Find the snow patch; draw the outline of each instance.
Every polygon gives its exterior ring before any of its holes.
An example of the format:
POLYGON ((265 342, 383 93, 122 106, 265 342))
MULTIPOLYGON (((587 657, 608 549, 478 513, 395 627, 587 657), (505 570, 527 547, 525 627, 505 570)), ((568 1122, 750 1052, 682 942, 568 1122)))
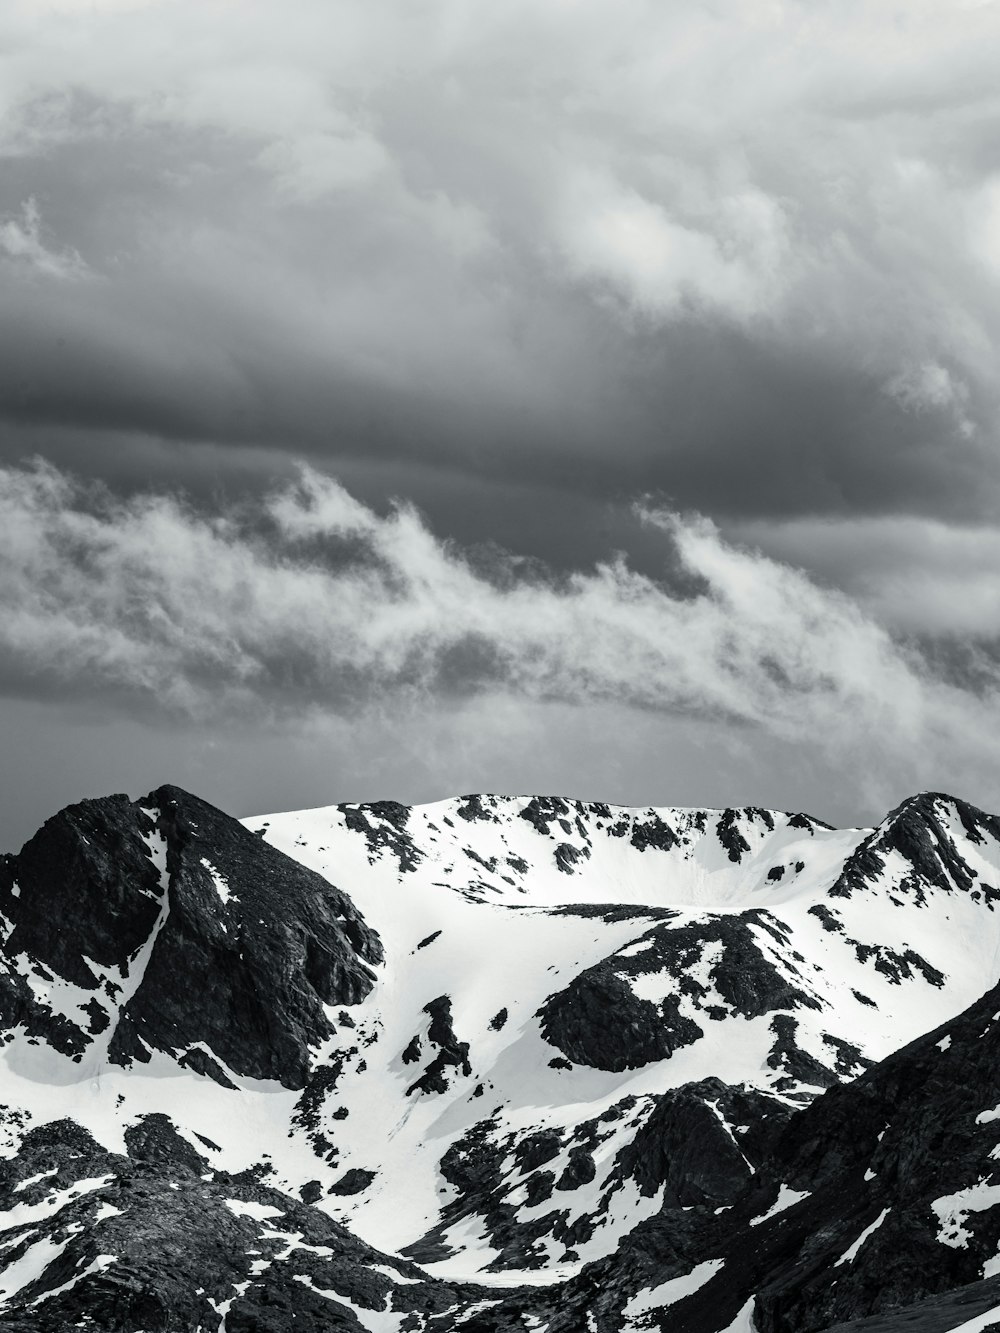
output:
POLYGON ((965 1248, 972 1233, 965 1229, 964 1224, 970 1212, 988 1211, 1000 1203, 1000 1185, 991 1185, 980 1179, 975 1185, 935 1200, 931 1205, 939 1220, 938 1242, 952 1248, 965 1248))
POLYGON ((756 1333, 756 1328, 753 1316, 755 1297, 751 1297, 741 1309, 731 1324, 724 1330, 720 1330, 720 1333, 756 1333))
POLYGON ((882 1212, 857 1238, 853 1243, 835 1263, 834 1267, 853 1262, 861 1248, 872 1234, 881 1226, 891 1209, 887 1207, 882 1212))
POLYGON ((234 1199, 225 1199, 224 1203, 235 1216, 248 1216, 258 1221, 267 1220, 284 1214, 281 1209, 251 1201, 246 1201, 234 1199))
POLYGON ((640 1293, 627 1302, 624 1308, 624 1313, 629 1319, 655 1308, 658 1309, 670 1305, 700 1289, 723 1267, 724 1262, 721 1258, 701 1263, 686 1274, 667 1280, 648 1290, 640 1293))
POLYGON ((234 896, 226 879, 207 858, 202 857, 200 863, 208 872, 219 897, 224 905, 234 896))
POLYGON ((777 1199, 767 1212, 750 1222, 750 1226, 758 1226, 795 1204, 810 1196, 810 1191, 796 1191, 783 1183, 780 1187, 777 1199))

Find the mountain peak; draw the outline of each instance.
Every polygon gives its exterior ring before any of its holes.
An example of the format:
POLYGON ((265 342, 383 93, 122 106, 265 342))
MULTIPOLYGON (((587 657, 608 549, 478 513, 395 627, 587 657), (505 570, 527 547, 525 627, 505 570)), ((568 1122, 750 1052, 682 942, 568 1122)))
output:
POLYGON ((136 803, 121 795, 79 803, 49 820, 16 856, 5 860, 0 907, 9 924, 3 946, 12 998, 76 1060, 149 1063, 155 1050, 189 1059, 223 1083, 235 1073, 300 1086, 309 1075, 309 1049, 334 1031, 324 1007, 358 1003, 374 984, 371 966, 382 960, 381 943, 346 896, 320 876, 261 841, 236 820, 180 788, 165 785, 136 803), (44 1001, 35 998, 31 975, 39 967, 81 993, 75 1003, 56 1004, 51 986, 44 1001))
POLYGON ((421 807, 386 800, 238 820, 169 783, 134 802, 122 794, 66 808, 0 867, 0 1053, 7 1109, 0 1118, 0 1210, 32 1224, 0 1257, 0 1320, 53 1331, 88 1318, 97 1330, 213 1326, 222 1315, 231 1330, 351 1327, 398 1329, 626 1333, 662 1321, 693 1333, 756 1326, 767 1333, 823 1330, 833 1318, 870 1314, 908 1281, 918 1293, 979 1271, 1000 1226, 969 1219, 964 1190, 992 1190, 989 1034, 1000 945, 1000 827, 994 817, 937 792, 918 793, 873 829, 833 829, 808 816, 755 808, 621 807, 560 797, 471 794, 421 807), (940 1142, 920 1118, 953 1104, 965 1119, 940 1142), (959 1080, 968 1062, 969 1086, 949 1101, 933 1076, 959 1080), (803 1285, 792 1257, 815 1252, 803 1285), (975 1261, 951 1255, 967 1231, 975 1261), (923 1183, 902 1180, 912 1155, 923 1183))

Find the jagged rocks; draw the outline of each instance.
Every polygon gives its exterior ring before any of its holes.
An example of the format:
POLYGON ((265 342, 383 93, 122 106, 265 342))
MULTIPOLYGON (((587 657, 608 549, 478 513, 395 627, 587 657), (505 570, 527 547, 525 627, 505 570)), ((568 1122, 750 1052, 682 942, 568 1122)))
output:
POLYGON ((530 823, 542 836, 552 836, 550 825, 557 822, 565 834, 573 830, 568 818, 571 813, 570 803, 558 797, 533 797, 521 810, 520 817, 530 823))
POLYGON ((0 1289, 0 1325, 11 1332, 56 1333, 82 1326, 104 1333, 187 1333, 218 1326, 223 1313, 227 1329, 297 1333, 301 1328, 358 1330, 357 1310, 382 1312, 392 1300, 402 1319, 411 1311, 418 1325, 455 1300, 448 1287, 438 1290, 417 1267, 369 1248, 319 1210, 266 1185, 252 1171, 234 1175, 212 1170, 163 1114, 151 1114, 126 1132, 128 1156, 110 1153, 73 1121, 52 1122, 27 1133, 17 1155, 0 1169, 0 1207, 6 1215, 25 1204, 33 1214, 32 1226, 5 1232, 4 1266, 25 1261, 35 1274, 12 1298, 0 1289))
POLYGON ((71 807, 45 825, 16 857, 5 857, 0 898, 12 928, 4 944, 5 957, 29 956, 34 965, 94 994, 78 1006, 79 1022, 52 1012, 25 994, 20 977, 7 975, 5 988, 10 1019, 45 1032, 57 1047, 79 1056, 107 1029, 108 1057, 114 1063, 148 1062, 154 1050, 176 1052, 190 1067, 233 1087, 225 1071, 301 1087, 309 1074, 309 1049, 333 1031, 323 1006, 358 1003, 374 984, 370 966, 382 959, 381 943, 347 897, 319 876, 281 854, 222 812, 177 788, 163 787, 138 803, 120 795, 71 807))
MULTIPOLYGON (((451 999, 447 996, 441 996, 426 1004, 423 1011, 432 1018, 427 1033, 428 1042, 438 1048, 437 1054, 424 1070, 423 1074, 406 1089, 407 1097, 416 1091, 427 1093, 444 1093, 448 1087, 446 1072, 449 1068, 458 1069, 465 1077, 472 1073, 468 1058, 470 1043, 459 1041, 452 1026, 451 1011, 451 999)), ((419 1038, 415 1037, 403 1058, 406 1062, 408 1052, 414 1059, 419 1058, 419 1038)))
POLYGON ((396 857, 401 872, 414 870, 422 858, 406 829, 409 813, 409 808, 395 801, 383 801, 364 805, 346 805, 342 807, 346 827, 363 835, 367 844, 370 862, 375 863, 384 848, 396 857))
POLYGON ((773 1098, 728 1087, 715 1078, 669 1091, 654 1099, 654 1108, 630 1143, 619 1153, 615 1166, 615 1179, 633 1179, 645 1197, 663 1190, 663 1208, 731 1206, 752 1175, 756 1166, 791 1112, 787 1106, 773 1098))
MULTIPOLYGON (((786 1122, 755 1179, 729 1217, 730 1241, 719 1248, 722 1268, 702 1289, 671 1308, 671 1326, 683 1333, 708 1333, 753 1299, 755 1326, 762 1333, 810 1333, 892 1310, 976 1281, 1000 1244, 1000 1213, 990 1208, 1000 1124, 991 1111, 1000 1094, 995 1072, 1000 1044, 1000 990, 992 991, 956 1020, 892 1056, 851 1083, 834 1087, 786 1122), (780 1184, 793 1192, 791 1206, 775 1208, 780 1184), (748 1223, 753 1224, 753 1246, 747 1247, 748 1223)), ((933 1310, 947 1306, 935 1301, 928 1308, 928 1327, 934 1327, 933 1310)), ((919 1314, 912 1312, 909 1326, 920 1327, 919 1314)))
POLYGON ((559 1154, 562 1142, 562 1135, 554 1130, 542 1130, 524 1135, 514 1147, 514 1157, 523 1172, 530 1172, 550 1161, 559 1154))
POLYGON ((169 884, 164 915, 140 985, 123 1012, 116 1058, 142 1060, 147 1049, 187 1049, 203 1043, 236 1075, 274 1079, 290 1087, 302 1087, 309 1075, 309 1049, 333 1031, 323 1005, 355 1004, 370 991, 374 978, 367 964, 382 960, 381 944, 346 897, 321 879, 249 834, 240 824, 178 789, 163 788, 147 799, 158 811, 157 826, 167 843, 166 862, 169 884))
POLYGON ((771 1029, 775 1036, 775 1041, 767 1058, 768 1067, 784 1070, 786 1076, 777 1083, 780 1089, 792 1088, 798 1084, 823 1088, 830 1087, 838 1081, 837 1075, 795 1042, 799 1024, 791 1014, 775 1014, 771 1022, 771 1029))
POLYGON ((596 1174, 596 1167, 592 1153, 585 1146, 579 1145, 570 1149, 566 1165, 555 1183, 555 1189, 563 1191, 574 1190, 592 1181, 596 1174))
POLYGON ((329 1187, 329 1192, 336 1195, 347 1196, 358 1194, 368 1188, 378 1174, 374 1171, 361 1168, 351 1168, 337 1181, 329 1187))
POLYGON ((866 1072, 891 1043, 960 1007, 971 977, 987 974, 1000 947, 991 883, 1000 877, 1000 824, 941 796, 909 801, 872 834, 757 810, 628 810, 556 798, 468 797, 433 807, 351 806, 251 821, 253 833, 169 787, 138 803, 121 797, 72 809, 26 858, 0 862, 0 1030, 8 1106, 0 1109, 0 1210, 11 1224, 0 1238, 0 1328, 117 1329, 272 1329, 390 1327, 398 1332, 617 1333, 645 1326, 714 1333, 754 1317, 758 1333, 818 1333, 840 1320, 888 1317, 915 1293, 929 1301, 975 1281, 1000 1247, 1000 1198, 997 1051, 979 1061, 969 1043, 989 1043, 995 1005, 866 1072), (47 927, 68 887, 96 901, 86 953, 47 927), (33 1129, 50 1072, 52 1103, 88 1116, 93 1136, 67 1118, 33 1129), (359 1234, 434 1266, 435 1276, 363 1246, 359 1234), (6 1304, 1 1282, 30 1269, 31 1281, 6 1304), (491 1274, 488 1288, 466 1281, 477 1269, 491 1274), (112 947, 120 915, 128 947, 112 947), (376 924, 393 951, 382 959, 376 924))
POLYGON ((743 854, 750 851, 750 846, 740 830, 738 822, 738 811, 730 809, 724 812, 717 825, 716 830, 719 841, 726 850, 730 860, 737 863, 741 861, 743 854))
POLYGON ((589 854, 588 849, 577 847, 569 843, 559 843, 555 849, 554 854, 556 864, 561 872, 568 874, 572 874, 577 863, 589 854))
POLYGON ((677 846, 680 840, 677 834, 655 811, 649 818, 636 820, 633 825, 630 840, 631 845, 641 852, 650 849, 668 851, 677 846))
POLYGON ((492 808, 492 798, 479 794, 472 793, 462 797, 456 811, 456 815, 470 823, 477 822, 499 822, 499 817, 492 808))
POLYGON ((86 960, 127 974, 129 961, 146 941, 161 911, 162 887, 159 871, 151 858, 149 840, 157 833, 150 813, 119 795, 70 806, 46 822, 16 857, 5 857, 0 885, 0 909, 13 926, 2 948, 8 958, 24 953, 72 983, 86 989, 96 989, 99 980, 86 960))
POLYGON ((703 1022, 735 1014, 750 1018, 783 1009, 817 1006, 817 1001, 803 986, 794 984, 764 951, 754 931, 777 929, 765 912, 751 911, 729 918, 716 917, 696 925, 663 924, 646 933, 640 941, 577 975, 565 989, 549 998, 539 1012, 543 1037, 572 1061, 618 1072, 669 1057, 674 1051, 704 1036, 703 1022), (636 993, 634 979, 653 974, 665 992, 657 1002, 636 993))
POLYGON ((576 977, 565 990, 550 998, 539 1012, 542 1036, 573 1062, 611 1071, 620 1071, 669 1057, 676 1048, 696 1041, 704 1031, 692 1020, 679 1013, 677 996, 669 996, 659 1006, 638 997, 607 961, 576 977))

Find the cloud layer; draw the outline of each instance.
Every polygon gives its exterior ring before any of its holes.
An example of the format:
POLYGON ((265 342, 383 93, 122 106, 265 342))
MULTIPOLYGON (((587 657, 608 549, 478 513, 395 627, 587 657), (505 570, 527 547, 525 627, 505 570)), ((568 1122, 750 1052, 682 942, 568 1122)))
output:
MULTIPOLYGON (((110 784, 130 762, 140 717, 157 724, 148 753, 181 736, 230 749, 253 729, 267 769, 282 737, 311 728, 373 784, 406 767, 411 797, 475 785, 545 785, 641 800, 662 795, 661 770, 680 777, 670 799, 793 800, 813 762, 818 809, 841 817, 860 787, 877 807, 926 784, 1000 802, 989 746, 1000 640, 997 566, 1000 507, 1000 103, 995 92, 1000 3, 849 0, 842 4, 564 0, 473 7, 461 0, 298 0, 293 12, 272 0, 11 0, 0 9, 0 715, 35 718, 39 755, 101 716, 110 784)), ((40 758, 10 779, 16 799, 53 766, 40 758)), ((205 772, 234 783, 250 766, 232 757, 205 772)))
MULTIPOLYGON (((630 716, 679 714, 714 729, 720 721, 767 745, 786 744, 864 782, 914 787, 949 773, 979 784, 990 769, 989 721, 998 704, 996 672, 974 690, 949 684, 846 595, 820 587, 800 571, 753 550, 732 546, 706 519, 646 510, 642 519, 662 536, 664 557, 687 576, 687 593, 632 570, 624 559, 559 576, 497 552, 488 564, 433 536, 414 509, 401 504, 383 516, 351 497, 340 485, 308 469, 257 505, 200 513, 172 495, 143 495, 124 501, 41 465, 0 473, 0 663, 8 694, 130 698, 137 713, 208 724, 265 716, 277 727, 318 720, 459 709, 476 699, 500 708, 612 708, 630 716)), ((600 783, 600 755, 591 755, 590 783, 600 783)))
POLYGON ((7 457, 36 446, 86 469, 94 430, 119 438, 125 455, 138 437, 298 451, 341 464, 443 467, 601 496, 657 489, 713 515, 910 512, 995 522, 1000 480, 997 464, 1000 242, 995 65, 1000 6, 872 3, 681 6, 627 0, 612 13, 597 0, 471 8, 457 0, 369 5, 353 0, 300 0, 293 17, 273 0, 154 0, 92 5, 13 0, 0 13, 0 284, 0 351, 8 368, 0 414, 7 457))

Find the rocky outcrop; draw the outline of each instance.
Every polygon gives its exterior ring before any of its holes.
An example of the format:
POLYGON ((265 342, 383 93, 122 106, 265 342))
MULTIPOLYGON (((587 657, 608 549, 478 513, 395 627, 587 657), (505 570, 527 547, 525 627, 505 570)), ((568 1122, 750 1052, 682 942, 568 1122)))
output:
POLYGON ((382 945, 347 896, 316 874, 288 858, 217 809, 175 787, 162 787, 138 803, 116 796, 71 807, 45 824, 19 855, 3 858, 0 909, 12 926, 2 946, 8 969, 0 993, 10 1023, 44 1031, 56 1046, 80 1058, 100 1038, 113 1064, 148 1063, 154 1051, 170 1052, 221 1083, 232 1086, 227 1073, 302 1087, 309 1073, 310 1048, 334 1032, 323 1006, 356 1004, 370 992, 382 945), (29 976, 50 974, 89 994, 66 1015, 36 1001, 13 965, 20 959, 29 976))
POLYGON ((399 1312, 394 1322, 442 1331, 453 1327, 443 1312, 488 1293, 476 1288, 469 1293, 429 1279, 416 1265, 373 1250, 319 1210, 272 1187, 260 1171, 233 1175, 212 1168, 163 1114, 146 1116, 126 1133, 126 1153, 111 1153, 70 1119, 43 1125, 27 1133, 18 1153, 0 1168, 0 1211, 28 1211, 33 1221, 5 1229, 4 1265, 30 1264, 37 1274, 2 1306, 0 1326, 15 1333, 61 1333, 80 1326, 106 1333, 188 1333, 221 1326, 256 1333, 327 1333, 330 1329, 359 1330, 386 1310, 399 1312))
MULTIPOLYGON (((950 1023, 891 1056, 850 1083, 833 1087, 809 1106, 789 1118, 757 1172, 726 1218, 725 1236, 715 1235, 721 1270, 697 1292, 670 1306, 670 1327, 681 1333, 715 1333, 752 1301, 758 1333, 813 1333, 896 1311, 978 1281, 1000 1247, 1000 1210, 993 1209, 993 1190, 1000 1198, 1000 1117, 994 1110, 1000 1098, 996 1072, 1000 1062, 1000 987, 950 1023), (783 1190, 791 1202, 780 1208, 783 1190)), ((948 1306, 937 1300, 928 1306, 926 1327, 934 1327, 934 1311, 948 1306)), ((914 1311, 900 1327, 922 1326, 914 1311)))
MULTIPOLYGON (((429 1044, 437 1048, 437 1053, 424 1070, 421 1076, 406 1089, 407 1097, 418 1090, 424 1093, 444 1093, 449 1085, 448 1071, 454 1069, 467 1077, 471 1072, 469 1061, 469 1043, 458 1040, 452 1024, 452 1006, 448 996, 439 996, 424 1006, 424 1012, 430 1016, 427 1038, 429 1044)), ((408 1050, 414 1059, 419 1057, 419 1037, 415 1037, 408 1050)), ((407 1052, 403 1052, 403 1060, 407 1063, 407 1052)))
POLYGON ((701 923, 688 925, 661 924, 624 950, 579 973, 566 988, 550 997, 539 1011, 543 1037, 571 1061, 611 1071, 621 1071, 670 1057, 675 1050, 693 1043, 704 1035, 704 1023, 736 1014, 750 1018, 777 1011, 818 1005, 802 980, 797 983, 766 954, 755 931, 779 932, 781 927, 765 912, 749 911, 733 917, 713 917, 701 923), (665 997, 655 1002, 636 993, 634 979, 652 974, 664 985, 665 997))

